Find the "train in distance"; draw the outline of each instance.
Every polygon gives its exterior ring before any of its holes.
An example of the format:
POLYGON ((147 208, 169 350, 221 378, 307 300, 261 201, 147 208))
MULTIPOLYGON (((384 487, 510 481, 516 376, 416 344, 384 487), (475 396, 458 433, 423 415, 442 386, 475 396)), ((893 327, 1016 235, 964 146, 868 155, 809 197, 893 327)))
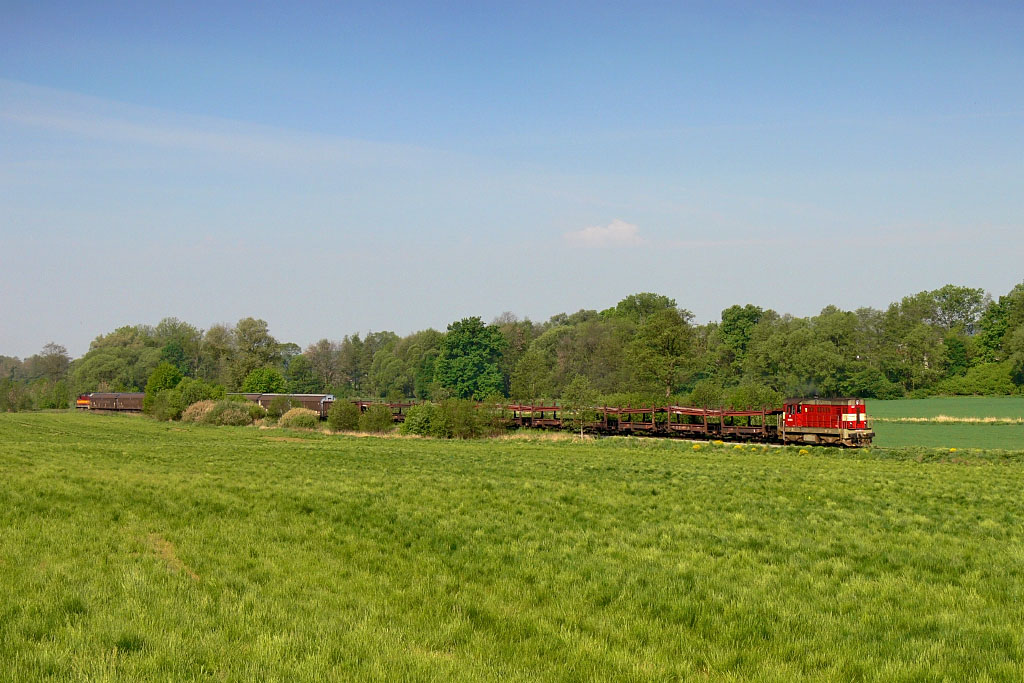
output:
MULTIPOLYGON (((628 407, 596 406, 589 411, 591 418, 582 425, 586 432, 609 435, 635 435, 773 443, 787 445, 829 445, 851 447, 865 447, 871 444, 874 433, 862 398, 795 398, 784 401, 782 408, 716 408, 673 405, 628 407)), ((556 404, 544 405, 517 403, 492 406, 503 416, 509 427, 552 429, 566 428, 570 422, 578 429, 580 423, 564 415, 564 409, 556 404)), ((141 412, 144 393, 106 393, 96 392, 78 396, 75 407, 84 410, 127 412, 141 412)), ((268 408, 274 400, 283 397, 293 404, 312 410, 324 420, 336 399, 332 394, 273 394, 244 393, 232 394, 268 408)), ((417 404, 410 402, 388 403, 352 400, 363 412, 373 405, 382 405, 391 410, 394 422, 404 422, 407 409, 417 404)))

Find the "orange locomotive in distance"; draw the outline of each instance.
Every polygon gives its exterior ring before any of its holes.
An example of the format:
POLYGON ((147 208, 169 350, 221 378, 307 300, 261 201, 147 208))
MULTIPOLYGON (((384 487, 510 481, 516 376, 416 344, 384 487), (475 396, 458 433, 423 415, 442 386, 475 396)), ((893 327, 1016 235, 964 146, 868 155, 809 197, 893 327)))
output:
POLYGON ((81 395, 76 399, 76 409, 128 412, 141 412, 143 408, 143 401, 145 394, 141 392, 95 392, 81 395))

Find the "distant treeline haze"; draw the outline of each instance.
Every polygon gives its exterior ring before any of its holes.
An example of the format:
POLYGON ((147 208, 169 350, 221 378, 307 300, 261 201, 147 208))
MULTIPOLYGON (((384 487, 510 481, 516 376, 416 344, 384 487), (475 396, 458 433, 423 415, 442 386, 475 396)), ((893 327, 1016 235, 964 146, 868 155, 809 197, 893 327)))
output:
POLYGON ((305 348, 275 339, 265 321, 246 317, 234 325, 217 324, 205 330, 170 317, 155 325, 124 326, 95 339, 84 357, 70 360, 64 347, 52 343, 25 360, 0 355, 0 411, 66 407, 73 395, 90 391, 142 391, 160 364, 172 366, 182 375, 232 390, 333 394, 343 397, 486 400, 500 396, 529 402, 584 394, 616 404, 684 400, 707 405, 772 401, 786 394, 889 398, 935 394, 1019 394, 1024 383, 1024 282, 996 300, 980 289, 949 285, 903 298, 883 311, 867 308, 847 312, 830 305, 815 316, 800 318, 746 304, 724 309, 720 321, 700 325, 671 297, 649 293, 633 294, 604 311, 582 310, 538 323, 506 313, 487 324, 476 316, 451 323, 444 332, 428 329, 403 337, 388 331, 352 334, 333 341, 325 338, 305 348))

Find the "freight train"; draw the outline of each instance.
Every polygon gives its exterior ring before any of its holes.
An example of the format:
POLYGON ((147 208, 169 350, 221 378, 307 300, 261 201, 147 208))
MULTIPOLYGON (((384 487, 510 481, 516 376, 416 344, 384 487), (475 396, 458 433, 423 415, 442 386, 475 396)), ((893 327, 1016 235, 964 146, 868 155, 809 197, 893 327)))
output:
MULTIPOLYGON (((787 399, 781 408, 746 409, 695 407, 673 405, 661 406, 593 407, 583 422, 565 416, 565 409, 557 405, 507 404, 488 406, 511 427, 562 429, 569 426, 598 434, 624 434, 806 445, 832 445, 850 447, 870 446, 874 434, 867 416, 864 401, 856 398, 806 399, 787 399)), ((86 410, 138 412, 142 410, 143 393, 90 393, 78 397, 75 407, 86 410)), ((312 410, 324 420, 336 399, 332 394, 266 394, 232 394, 268 408, 274 400, 283 397, 291 403, 312 410)), ((372 405, 384 405, 390 409, 395 423, 404 421, 406 412, 414 403, 384 403, 354 400, 362 412, 372 405)))

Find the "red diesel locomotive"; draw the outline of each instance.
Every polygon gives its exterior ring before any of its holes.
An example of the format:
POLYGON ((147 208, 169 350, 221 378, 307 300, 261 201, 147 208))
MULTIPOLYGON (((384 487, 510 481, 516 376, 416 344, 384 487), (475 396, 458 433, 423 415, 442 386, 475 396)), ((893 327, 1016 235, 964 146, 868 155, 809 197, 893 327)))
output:
POLYGON ((868 422, 864 401, 856 398, 826 399, 790 399, 785 401, 778 425, 780 438, 783 443, 798 443, 853 446, 869 446, 874 434, 868 422))

